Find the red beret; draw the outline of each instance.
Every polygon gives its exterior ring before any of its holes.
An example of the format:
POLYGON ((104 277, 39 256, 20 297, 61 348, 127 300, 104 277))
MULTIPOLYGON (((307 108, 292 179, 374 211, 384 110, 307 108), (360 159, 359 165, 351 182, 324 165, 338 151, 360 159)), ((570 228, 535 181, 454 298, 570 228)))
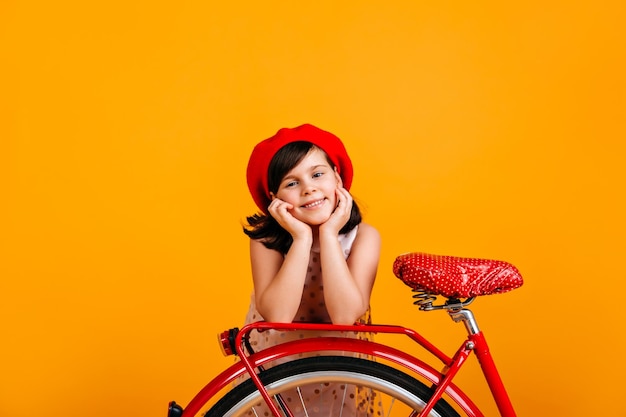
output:
POLYGON ((343 182, 343 187, 349 190, 353 175, 353 169, 351 161, 343 144, 339 138, 331 133, 320 129, 310 124, 304 124, 294 128, 282 128, 273 136, 257 144, 253 150, 247 166, 247 183, 252 197, 257 205, 265 214, 271 201, 270 192, 268 186, 268 171, 271 160, 278 151, 287 144, 298 141, 304 141, 312 143, 324 151, 336 167, 343 182))

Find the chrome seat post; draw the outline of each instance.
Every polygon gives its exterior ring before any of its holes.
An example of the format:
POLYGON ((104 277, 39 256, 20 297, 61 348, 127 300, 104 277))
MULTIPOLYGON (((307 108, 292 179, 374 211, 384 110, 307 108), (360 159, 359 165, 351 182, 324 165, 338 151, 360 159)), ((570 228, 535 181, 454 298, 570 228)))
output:
POLYGON ((462 322, 465 326, 467 331, 469 335, 474 335, 480 332, 480 330, 475 319, 475 317, 472 311, 463 307, 462 309, 449 309, 448 313, 454 322, 462 322))

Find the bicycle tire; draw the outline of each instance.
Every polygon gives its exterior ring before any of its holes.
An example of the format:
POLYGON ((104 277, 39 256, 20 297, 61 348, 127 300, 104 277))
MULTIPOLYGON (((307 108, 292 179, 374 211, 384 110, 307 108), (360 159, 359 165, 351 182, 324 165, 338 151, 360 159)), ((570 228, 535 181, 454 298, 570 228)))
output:
MULTIPOLYGON (((390 403, 394 410, 384 408, 383 416, 410 415, 412 410, 420 411, 432 394, 433 390, 413 377, 387 365, 360 358, 341 356, 319 356, 299 359, 275 366, 262 372, 260 378, 274 399, 277 394, 311 384, 327 383, 352 384, 360 388, 371 389, 378 393, 378 398, 382 397, 385 403, 390 403)), ((259 402, 266 407, 261 396, 252 381, 248 379, 232 389, 205 413, 204 417, 228 417, 261 416, 269 414, 258 414, 254 409, 259 402)), ((444 399, 440 399, 429 417, 459 417, 458 413, 444 399)), ((309 410, 305 412, 294 413, 295 416, 317 416, 313 411, 309 410)), ((366 412, 358 415, 369 417, 375 417, 379 415, 366 412)))

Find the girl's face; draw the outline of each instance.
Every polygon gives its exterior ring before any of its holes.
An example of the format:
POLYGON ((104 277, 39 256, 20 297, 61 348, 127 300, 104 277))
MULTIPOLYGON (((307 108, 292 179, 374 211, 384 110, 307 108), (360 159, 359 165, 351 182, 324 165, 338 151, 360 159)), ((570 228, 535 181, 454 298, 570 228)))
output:
POLYGON ((280 183, 277 191, 273 196, 293 205, 289 212, 297 219, 311 225, 319 225, 325 222, 335 210, 337 203, 336 189, 342 186, 342 181, 336 170, 331 167, 324 152, 316 148, 312 148, 302 161, 286 174, 280 183))

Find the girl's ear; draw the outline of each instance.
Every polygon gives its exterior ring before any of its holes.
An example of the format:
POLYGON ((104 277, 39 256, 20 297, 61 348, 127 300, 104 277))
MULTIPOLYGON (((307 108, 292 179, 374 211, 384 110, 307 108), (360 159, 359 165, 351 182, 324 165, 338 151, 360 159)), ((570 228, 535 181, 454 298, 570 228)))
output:
POLYGON ((334 171, 337 181, 337 183, 339 187, 343 188, 343 181, 341 177, 338 172, 337 168, 335 166, 334 171))
POLYGON ((270 197, 272 201, 276 198, 276 195, 272 192, 270 192, 270 197))

